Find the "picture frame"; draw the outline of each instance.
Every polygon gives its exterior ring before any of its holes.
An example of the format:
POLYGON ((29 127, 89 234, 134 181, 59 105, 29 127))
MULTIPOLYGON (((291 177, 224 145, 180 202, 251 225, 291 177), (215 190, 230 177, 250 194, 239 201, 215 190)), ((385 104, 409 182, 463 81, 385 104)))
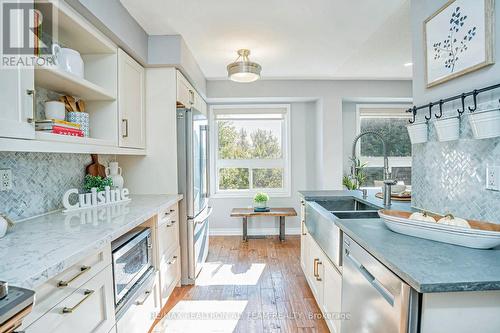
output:
POLYGON ((424 21, 423 26, 426 85, 429 88, 467 74, 494 63, 494 0, 450 0, 432 15, 424 21))

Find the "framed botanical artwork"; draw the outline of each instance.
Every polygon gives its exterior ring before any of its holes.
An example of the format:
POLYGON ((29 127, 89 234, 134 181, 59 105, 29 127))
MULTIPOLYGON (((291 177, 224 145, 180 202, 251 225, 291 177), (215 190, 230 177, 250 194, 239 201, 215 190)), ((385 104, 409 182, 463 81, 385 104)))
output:
POLYGON ((450 0, 441 8, 424 22, 424 32, 427 87, 431 87, 457 77, 494 63, 494 0, 450 0))

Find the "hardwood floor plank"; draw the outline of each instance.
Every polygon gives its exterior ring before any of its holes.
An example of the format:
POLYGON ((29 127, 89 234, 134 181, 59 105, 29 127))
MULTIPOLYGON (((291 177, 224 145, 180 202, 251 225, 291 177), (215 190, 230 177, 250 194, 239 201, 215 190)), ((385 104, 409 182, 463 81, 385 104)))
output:
MULTIPOLYGON (((288 236, 286 242, 280 242, 277 237, 269 237, 262 239, 250 239, 246 243, 238 236, 210 237, 210 244, 206 270, 202 271, 203 277, 203 285, 183 286, 175 289, 155 322, 158 329, 153 333, 167 333, 160 319, 172 310, 181 301, 211 301, 208 303, 225 309, 224 302, 242 302, 243 309, 237 318, 230 322, 217 322, 209 324, 200 321, 199 333, 217 332, 230 333, 267 333, 271 332, 288 333, 318 333, 329 332, 326 324, 319 314, 320 312, 300 266, 300 237, 288 236), (219 326, 226 329, 217 330, 219 326), (233 327, 228 332, 227 327, 233 327)), ((222 311, 235 312, 234 306, 222 311)), ((207 313, 212 310, 207 308, 207 313)))

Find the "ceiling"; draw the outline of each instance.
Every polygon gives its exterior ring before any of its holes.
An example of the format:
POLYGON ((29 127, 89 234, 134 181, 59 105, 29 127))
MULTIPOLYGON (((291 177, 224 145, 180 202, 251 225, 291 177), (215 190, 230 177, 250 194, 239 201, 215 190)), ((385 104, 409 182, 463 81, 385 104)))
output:
POLYGON ((403 64, 411 62, 411 41, 409 7, 409 0, 385 0, 381 1, 365 0, 257 0, 251 1, 230 0, 119 0, 149 35, 164 35, 181 34, 208 80, 227 78, 226 65, 236 59, 236 49, 245 48, 251 49, 250 59, 261 64, 263 78, 311 79, 411 79, 412 68, 403 64))

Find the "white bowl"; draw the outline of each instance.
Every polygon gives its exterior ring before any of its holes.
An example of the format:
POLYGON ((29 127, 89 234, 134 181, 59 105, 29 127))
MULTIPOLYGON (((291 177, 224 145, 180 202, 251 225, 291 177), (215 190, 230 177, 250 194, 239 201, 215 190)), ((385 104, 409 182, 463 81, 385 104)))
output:
POLYGON ((492 138, 500 136, 500 110, 496 109, 498 110, 493 110, 481 112, 477 112, 469 114, 469 120, 472 130, 475 139, 481 139, 492 138))
POLYGON ((412 144, 416 144, 423 143, 427 142, 428 138, 428 127, 427 123, 417 123, 419 124, 408 125, 407 128, 410 138, 412 144))
POLYGON ((443 142, 448 141, 459 140, 459 128, 460 122, 458 117, 452 117, 436 120, 434 123, 439 141, 443 142))
POLYGON ((406 185, 402 184, 398 184, 396 185, 392 185, 391 188, 391 193, 394 194, 398 194, 405 191, 406 189, 406 185))

